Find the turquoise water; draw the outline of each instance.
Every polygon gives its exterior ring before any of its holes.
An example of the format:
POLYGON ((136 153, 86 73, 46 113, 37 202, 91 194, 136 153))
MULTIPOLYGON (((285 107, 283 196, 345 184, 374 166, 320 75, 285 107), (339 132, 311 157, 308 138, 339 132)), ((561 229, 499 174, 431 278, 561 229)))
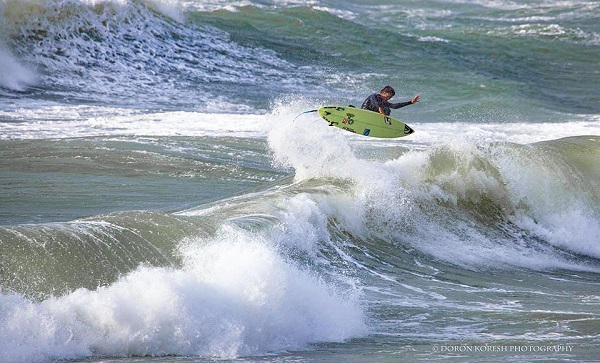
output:
POLYGON ((198 362, 216 359, 250 361, 595 361, 599 353, 600 191, 600 3, 596 1, 377 1, 301 1, 97 0, 0 0, 0 362, 71 361, 157 361, 198 362), (420 94, 422 102, 392 112, 417 131, 411 136, 393 140, 368 139, 332 128, 313 114, 297 115, 326 104, 361 104, 365 97, 388 84, 396 88, 396 103, 420 94))

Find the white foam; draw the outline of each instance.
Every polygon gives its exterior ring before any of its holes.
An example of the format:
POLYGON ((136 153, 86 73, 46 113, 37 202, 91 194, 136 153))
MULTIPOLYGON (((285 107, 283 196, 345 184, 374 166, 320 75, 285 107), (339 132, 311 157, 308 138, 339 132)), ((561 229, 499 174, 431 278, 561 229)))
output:
MULTIPOLYGON (((585 134, 600 134, 596 117, 582 116, 575 121, 562 123, 514 124, 469 124, 465 123, 411 124, 417 133, 398 140, 367 140, 332 127, 321 126, 322 121, 310 119, 310 114, 293 122, 314 123, 314 127, 299 134, 294 124, 277 123, 269 134, 269 143, 279 163, 294 168, 297 182, 319 177, 349 180, 352 187, 347 196, 331 202, 333 217, 355 236, 375 234, 389 241, 402 241, 441 259, 468 266, 519 266, 538 269, 550 268, 589 269, 587 265, 564 260, 550 245, 596 257, 600 252, 591 241, 600 238, 596 215, 585 197, 578 197, 578 188, 564 191, 564 179, 573 172, 545 159, 543 150, 537 159, 528 153, 529 147, 517 143, 530 143, 585 134), (476 222, 465 208, 475 208, 485 197, 497 205, 507 218, 513 217, 528 235, 516 236, 495 231, 494 227, 476 222), (410 152, 387 158, 365 159, 356 154, 355 142, 364 147, 369 144, 412 148, 410 152), (533 247, 526 242, 537 236, 550 244, 533 247), (536 221, 536 226, 528 225, 526 219, 519 216, 522 211, 536 221)), ((298 105, 292 103, 278 109, 279 114, 296 113, 298 105)))
POLYGON ((415 134, 400 140, 409 143, 439 144, 450 138, 465 138, 480 142, 510 142, 526 144, 549 140, 553 140, 571 136, 590 135, 600 135, 599 117, 592 115, 565 115, 565 122, 559 123, 555 122, 525 123, 477 123, 455 122, 429 123, 411 123, 411 127, 417 130, 415 134))
MULTIPOLYGON (((595 174, 586 173, 570 163, 562 155, 542 148, 524 148, 508 149, 498 148, 494 162, 500 172, 507 187, 508 195, 516 213, 510 217, 512 222, 553 245, 571 251, 600 259, 600 226, 594 202, 595 196, 593 184, 597 181, 585 178, 593 178, 595 174)), ((588 162, 595 162, 591 153, 588 162)))
POLYGON ((182 8, 178 2, 167 0, 126 1, 118 0, 97 1, 23 0, 8 0, 0 13, 0 41, 4 38, 10 39, 10 44, 19 49, 19 54, 23 61, 44 70, 40 75, 40 83, 47 86, 48 94, 56 93, 65 98, 85 99, 95 102, 132 104, 138 107, 145 105, 156 109, 158 105, 172 109, 176 105, 180 109, 193 104, 203 106, 210 112, 210 104, 220 97, 223 87, 215 91, 214 83, 229 82, 247 87, 259 83, 272 83, 275 87, 289 82, 290 64, 277 56, 276 52, 263 48, 249 48, 231 41, 228 33, 213 27, 201 27, 174 22, 156 14, 152 9, 182 22, 182 8))
POLYGON ((150 7, 155 9, 162 14, 181 23, 184 21, 183 10, 179 1, 177 0, 144 0, 143 2, 147 4, 150 7))
MULTIPOLYGON (((600 258, 600 247, 598 243, 600 240, 600 224, 597 223, 597 218, 589 206, 583 203, 570 203, 569 205, 553 210, 535 213, 535 219, 528 215, 521 213, 516 214, 511 220, 516 224, 526 230, 560 248, 583 255, 600 258)), ((543 205, 538 207, 543 209, 543 205)))
POLYGON ((424 36, 426 37, 421 36, 417 38, 417 39, 422 42, 438 42, 449 43, 449 41, 445 39, 433 36, 424 36))
POLYGON ((131 109, 89 106, 77 106, 49 105, 38 109, 20 108, 0 112, 0 117, 15 121, 0 123, 0 139, 41 139, 128 135, 151 136, 223 136, 254 137, 265 136, 269 127, 268 121, 264 115, 252 114, 224 114, 197 112, 170 112, 144 113, 131 109))
POLYGON ((38 76, 36 72, 29 67, 24 65, 4 46, 0 45, 0 86, 15 91, 24 91, 29 87, 36 84, 38 81, 38 76))
POLYGON ((188 9, 192 9, 198 11, 204 11, 208 12, 210 11, 225 10, 235 12, 238 8, 248 6, 261 6, 258 4, 254 4, 252 1, 246 0, 232 2, 228 0, 205 0, 201 1, 193 0, 181 0, 181 3, 188 9))
POLYGON ((72 359, 93 356, 156 356, 171 355, 216 358, 232 358, 306 348, 309 343, 322 341, 337 342, 366 333, 362 309, 353 293, 328 285, 324 280, 280 256, 275 249, 255 236, 239 229, 225 227, 211 240, 191 239, 180 249, 186 265, 181 269, 142 267, 113 284, 93 291, 81 289, 62 297, 52 298, 39 303, 28 301, 16 295, 0 295, 0 361, 37 361, 57 359, 72 359))

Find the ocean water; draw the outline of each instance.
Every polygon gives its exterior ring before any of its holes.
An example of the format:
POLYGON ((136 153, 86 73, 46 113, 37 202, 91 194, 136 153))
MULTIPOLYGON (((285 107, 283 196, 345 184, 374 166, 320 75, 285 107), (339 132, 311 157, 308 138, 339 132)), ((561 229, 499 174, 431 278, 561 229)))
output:
POLYGON ((600 1, 573 0, 432 0, 410 1, 269 0, 0 0, 0 362, 84 362, 325 361, 448 361, 452 362, 599 361, 600 353, 600 1), (361 104, 365 97, 388 84, 396 88, 396 102, 421 94, 421 102, 392 112, 417 131, 406 138, 388 140, 365 138, 331 127, 307 110, 330 104, 361 104))

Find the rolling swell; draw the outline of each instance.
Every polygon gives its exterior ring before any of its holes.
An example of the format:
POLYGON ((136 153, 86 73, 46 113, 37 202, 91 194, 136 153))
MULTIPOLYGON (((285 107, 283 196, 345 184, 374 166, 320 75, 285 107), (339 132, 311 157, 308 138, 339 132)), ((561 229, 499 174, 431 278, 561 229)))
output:
POLYGON ((177 244, 183 237, 193 234, 199 234, 199 226, 180 218, 164 214, 145 212, 125 212, 70 222, 41 224, 27 224, 15 226, 0 226, 0 285, 6 290, 31 298, 42 300, 52 296, 60 296, 80 288, 95 289, 115 282, 117 278, 134 270, 141 264, 150 266, 177 267, 180 262, 174 251, 177 244))
MULTIPOLYGON (((402 85, 402 92, 421 92, 433 100, 439 112, 426 118, 461 121, 468 119, 491 121, 505 120, 511 122, 525 114, 528 120, 546 121, 557 116, 549 110, 596 114, 599 94, 593 89, 597 80, 595 61, 598 45, 598 34, 592 24, 597 20, 597 5, 590 3, 581 4, 565 3, 555 15, 550 8, 529 4, 518 10, 502 10, 469 4, 454 4, 450 6, 433 2, 424 10, 412 4, 364 8, 349 6, 342 11, 332 6, 240 6, 234 11, 195 12, 189 16, 191 21, 214 26, 227 31, 236 42, 251 47, 264 47, 274 50, 283 58, 301 66, 315 67, 315 75, 323 79, 336 93, 320 91, 321 97, 339 97, 340 92, 348 97, 363 97, 364 93, 388 83, 402 85), (523 98, 535 101, 538 112, 532 113, 518 101, 523 98), (383 12, 386 16, 385 21, 378 19, 383 12)), ((419 117, 424 118, 423 113, 430 110, 420 110, 419 117)), ((303 74, 304 79, 312 76, 303 74)))
POLYGON ((504 143, 490 144, 451 143, 433 148, 421 168, 418 185, 411 181, 410 187, 417 191, 416 200, 420 210, 416 215, 423 223, 409 239, 411 245, 420 246, 435 256, 458 264, 487 266, 515 265, 530 268, 566 267, 575 268, 581 261, 581 266, 596 266, 600 253, 595 242, 600 240, 600 231, 597 223, 599 210, 597 168, 592 165, 598 162, 599 141, 597 137, 577 137, 529 145, 504 143), (425 246, 420 241, 431 240, 434 233, 440 236, 433 241, 444 240, 444 245, 425 246), (546 256, 536 262, 540 256, 546 256))
MULTIPOLYGON (((162 8, 145 1, 108 1, 93 2, 45 0, 41 2, 19 1, 10 0, 2 4, 1 26, 3 37, 0 41, 8 43, 17 57, 38 69, 44 93, 88 102, 107 102, 127 105, 127 99, 135 99, 133 106, 139 106, 137 95, 143 94, 153 99, 147 106, 158 105, 165 107, 186 107, 191 104, 210 109, 211 98, 226 90, 229 84, 235 84, 239 87, 250 86, 260 82, 275 84, 285 81, 289 64, 264 48, 251 49, 231 42, 227 33, 213 27, 187 25, 156 11, 162 8)), ((242 93, 238 95, 247 104, 254 103, 242 93)))
POLYGON ((388 18, 395 26, 379 25, 376 8, 361 15, 361 9, 352 6, 344 11, 326 6, 251 5, 206 12, 202 5, 168 9, 159 1, 124 1, 110 0, 93 2, 47 0, 39 2, 9 0, 2 4, 0 61, 15 74, 4 75, 3 88, 20 91, 48 100, 65 99, 85 102, 150 108, 245 112, 252 109, 267 110, 275 94, 292 93, 339 101, 341 94, 350 103, 360 102, 364 95, 386 83, 402 85, 402 93, 418 92, 435 101, 435 106, 419 111, 419 118, 428 121, 512 121, 523 118, 538 122, 558 119, 553 111, 592 114, 597 111, 595 54, 598 46, 594 26, 596 5, 579 6, 566 4, 558 16, 543 8, 527 5, 520 11, 499 13, 470 4, 463 4, 447 11, 442 4, 429 4, 432 15, 426 16, 410 6, 387 9, 388 18), (522 98, 534 101, 535 113, 522 98), (241 111, 235 107, 241 104, 246 105, 241 111), (474 28, 471 21, 481 24, 474 28))
MULTIPOLYGON (((36 295, 44 299, 39 302, 27 301, 19 291, 9 291, 0 297, 0 301, 6 308, 1 311, 0 358, 11 360, 32 360, 94 356, 160 356, 169 355, 231 358, 304 348, 308 343, 318 341, 341 341, 365 334, 364 314, 351 276, 340 275, 335 271, 322 275, 314 270, 327 270, 328 263, 320 258, 318 241, 326 236, 326 219, 319 215, 317 205, 304 193, 310 190, 320 195, 318 186, 282 192, 279 188, 232 198, 173 216, 123 213, 56 226, 58 231, 37 227, 50 233, 39 240, 55 237, 61 241, 47 241, 47 245, 22 248, 18 254, 21 262, 41 263, 51 268, 35 271, 56 273, 50 265, 63 259, 70 265, 79 260, 91 268, 84 272, 73 266, 63 273, 78 272, 74 286, 51 296, 36 295), (106 284, 81 275, 98 273, 108 275, 106 284), (86 282, 100 285, 79 289, 86 282), (314 216, 305 222, 296 217, 314 216)), ((30 234, 10 243, 22 246, 25 241, 35 244, 30 234)), ((72 282, 59 270, 58 286, 72 282)), ((15 234, 13 229, 5 231, 7 235, 15 234)), ((24 232, 25 227, 16 228, 16 232, 24 232)))

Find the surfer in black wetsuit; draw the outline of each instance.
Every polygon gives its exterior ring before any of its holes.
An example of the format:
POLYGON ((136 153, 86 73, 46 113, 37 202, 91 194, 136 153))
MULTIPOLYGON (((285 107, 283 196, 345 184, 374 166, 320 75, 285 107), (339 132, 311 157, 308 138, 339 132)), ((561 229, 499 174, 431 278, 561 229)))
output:
POLYGON ((417 95, 410 101, 397 103, 392 103, 388 102, 395 94, 395 90, 391 86, 387 85, 378 93, 374 93, 367 98, 363 103, 361 107, 362 109, 366 109, 372 111, 377 112, 383 115, 389 116, 392 108, 396 109, 410 105, 415 103, 419 101, 420 97, 421 96, 417 95))

